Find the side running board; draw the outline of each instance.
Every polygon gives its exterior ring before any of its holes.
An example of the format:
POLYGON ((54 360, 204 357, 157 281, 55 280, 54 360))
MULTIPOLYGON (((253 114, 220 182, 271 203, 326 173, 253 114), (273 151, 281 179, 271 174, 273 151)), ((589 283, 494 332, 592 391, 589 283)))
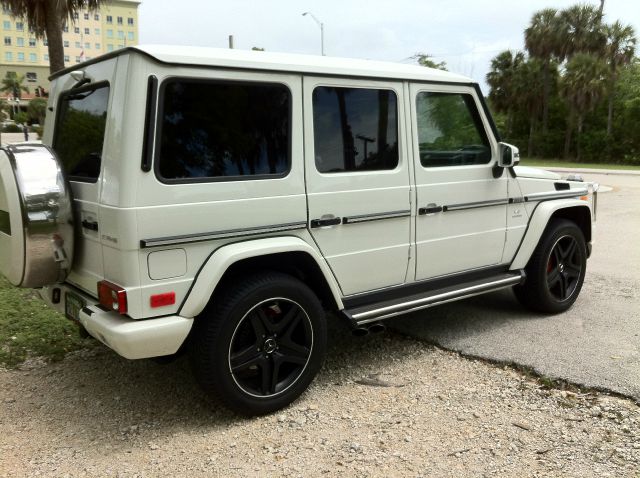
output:
POLYGON ((523 283, 525 278, 524 270, 506 272, 490 277, 428 291, 408 296, 398 299, 384 301, 365 305, 343 311, 355 326, 359 326, 415 311, 493 291, 523 283))

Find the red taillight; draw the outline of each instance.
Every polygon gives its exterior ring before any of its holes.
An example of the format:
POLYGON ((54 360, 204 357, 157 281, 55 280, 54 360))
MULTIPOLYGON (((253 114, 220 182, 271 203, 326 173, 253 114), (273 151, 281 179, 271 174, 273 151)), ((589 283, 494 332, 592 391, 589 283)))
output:
POLYGON ((109 309, 123 314, 127 314, 127 297, 126 292, 122 287, 107 281, 100 281, 98 284, 98 295, 100 304, 109 309))
POLYGON ((176 298, 175 292, 169 292, 167 293, 158 294, 150 296, 150 307, 154 308, 172 305, 175 304, 176 298))

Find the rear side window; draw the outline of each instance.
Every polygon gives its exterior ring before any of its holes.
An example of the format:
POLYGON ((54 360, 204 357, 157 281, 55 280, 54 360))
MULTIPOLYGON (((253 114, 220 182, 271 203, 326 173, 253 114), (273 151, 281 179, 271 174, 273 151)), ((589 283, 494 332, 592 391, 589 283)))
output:
POLYGON ((313 117, 315 160, 318 171, 322 173, 333 173, 363 171, 388 170, 395 169, 398 164, 398 141, 397 98, 394 91, 383 89, 348 88, 338 87, 315 87, 313 94, 313 117))
POLYGON ((95 84, 66 92, 61 95, 53 143, 53 148, 57 154, 70 180, 86 182, 96 182, 99 175, 104 141, 109 93, 109 85, 105 83, 95 84))
POLYGON ((171 182, 184 182, 209 181, 219 179, 255 179, 285 175, 290 170, 290 91, 282 84, 219 82, 180 79, 165 83, 162 91, 159 132, 159 150, 156 157, 156 172, 161 179, 171 182))
POLYGON ((420 161, 423 167, 430 167, 483 164, 490 162, 491 154, 490 144, 482 123, 478 110, 472 96, 468 94, 422 92, 417 95, 417 125, 420 161))

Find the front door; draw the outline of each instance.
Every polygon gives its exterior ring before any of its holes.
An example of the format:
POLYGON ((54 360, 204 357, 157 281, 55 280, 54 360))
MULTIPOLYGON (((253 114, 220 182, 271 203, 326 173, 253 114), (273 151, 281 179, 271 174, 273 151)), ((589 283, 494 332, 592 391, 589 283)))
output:
POLYGON ((360 81, 305 77, 304 82, 305 163, 310 229, 313 237, 336 277, 344 294, 348 295, 405 283, 409 259, 411 218, 410 201, 409 163, 405 141, 401 132, 405 130, 402 84, 397 82, 360 81))
POLYGON ((416 281, 475 269, 499 265, 505 242, 508 172, 494 168, 497 158, 498 146, 483 115, 474 89, 466 86, 429 85, 411 84, 415 176, 418 213, 416 217, 416 281), (502 173, 500 177, 494 178, 494 171, 502 173))

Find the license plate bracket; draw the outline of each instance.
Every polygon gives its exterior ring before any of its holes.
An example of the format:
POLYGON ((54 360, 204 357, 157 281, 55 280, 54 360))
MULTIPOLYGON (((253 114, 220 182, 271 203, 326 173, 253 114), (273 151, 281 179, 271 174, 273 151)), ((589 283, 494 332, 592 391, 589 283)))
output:
POLYGON ((65 316, 69 319, 76 321, 79 321, 79 315, 81 308, 85 307, 86 303, 82 298, 75 294, 70 292, 65 292, 65 316))

